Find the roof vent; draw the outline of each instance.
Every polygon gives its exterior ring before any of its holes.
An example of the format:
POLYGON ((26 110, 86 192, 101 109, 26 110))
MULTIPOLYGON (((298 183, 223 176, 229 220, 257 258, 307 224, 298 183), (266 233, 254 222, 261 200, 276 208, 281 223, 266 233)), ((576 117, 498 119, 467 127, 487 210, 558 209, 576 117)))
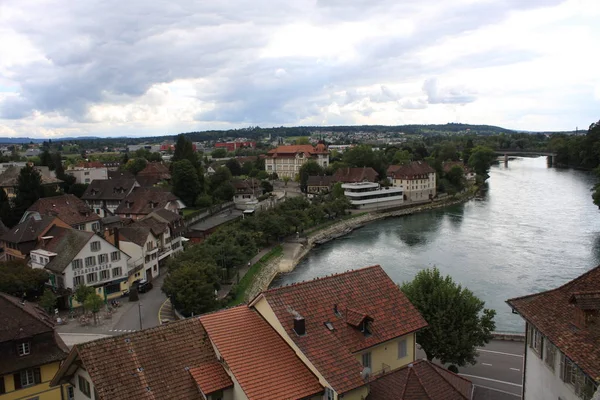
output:
POLYGON ((335 330, 334 329, 334 327, 332 323, 328 321, 323 324, 331 331, 335 330))
POLYGON ((301 316, 297 314, 294 318, 294 330, 298 336, 304 336, 306 333, 305 319, 301 316))
POLYGON ((125 343, 130 343, 130 339, 129 338, 125 338, 125 343))

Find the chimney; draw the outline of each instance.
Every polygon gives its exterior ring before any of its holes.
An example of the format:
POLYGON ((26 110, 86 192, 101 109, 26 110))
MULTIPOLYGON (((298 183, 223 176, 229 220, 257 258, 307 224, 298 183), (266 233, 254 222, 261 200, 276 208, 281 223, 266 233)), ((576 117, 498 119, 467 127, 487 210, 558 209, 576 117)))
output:
POLYGON ((118 249, 120 249, 119 240, 119 229, 120 228, 116 227, 114 229, 114 246, 118 249))
POLYGON ((298 336, 304 336, 306 333, 305 320, 302 316, 298 315, 294 317, 294 330, 298 336))

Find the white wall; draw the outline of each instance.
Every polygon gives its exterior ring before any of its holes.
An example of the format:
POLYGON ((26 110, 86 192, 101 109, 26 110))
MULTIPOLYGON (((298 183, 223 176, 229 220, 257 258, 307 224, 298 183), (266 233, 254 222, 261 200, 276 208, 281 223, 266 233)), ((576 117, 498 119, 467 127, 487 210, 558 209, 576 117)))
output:
POLYGON ((107 168, 84 168, 80 169, 73 169, 65 171, 69 174, 73 175, 76 179, 76 183, 91 183, 92 180, 101 179, 108 179, 107 168))
POLYGON ((560 353, 557 349, 555 360, 555 367, 553 372, 543 359, 542 360, 534 350, 527 346, 526 364, 525 373, 525 396, 524 400, 544 400, 551 399, 558 400, 559 396, 563 400, 581 400, 570 387, 563 382, 560 378, 560 353))

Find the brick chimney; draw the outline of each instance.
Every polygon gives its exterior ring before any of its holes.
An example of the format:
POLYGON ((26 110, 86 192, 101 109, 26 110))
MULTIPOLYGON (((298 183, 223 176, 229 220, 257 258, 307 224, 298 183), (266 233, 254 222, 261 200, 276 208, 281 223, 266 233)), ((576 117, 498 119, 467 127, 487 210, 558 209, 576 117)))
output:
POLYGON ((306 334, 306 331, 305 320, 302 316, 298 315, 297 314, 294 318, 294 330, 298 336, 302 336, 306 334))

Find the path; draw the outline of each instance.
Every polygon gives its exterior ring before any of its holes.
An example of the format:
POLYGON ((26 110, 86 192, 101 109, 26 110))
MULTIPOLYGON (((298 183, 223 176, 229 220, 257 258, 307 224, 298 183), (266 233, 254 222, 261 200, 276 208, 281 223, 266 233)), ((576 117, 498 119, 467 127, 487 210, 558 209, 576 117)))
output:
MULTIPOLYGON (((238 269, 237 283, 243 278, 251 267, 256 263, 265 255, 273 249, 277 245, 274 245, 263 249, 255 256, 250 260, 250 265, 246 265, 238 269)), ((220 289, 218 292, 218 299, 224 299, 229 293, 234 285, 234 283, 230 284, 222 284, 220 289)))

